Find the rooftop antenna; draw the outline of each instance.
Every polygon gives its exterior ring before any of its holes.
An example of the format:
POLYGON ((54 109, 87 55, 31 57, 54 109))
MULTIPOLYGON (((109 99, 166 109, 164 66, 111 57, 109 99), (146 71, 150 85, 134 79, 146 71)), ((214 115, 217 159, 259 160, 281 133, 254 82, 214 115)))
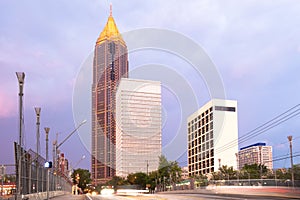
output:
POLYGON ((112 16, 112 3, 110 3, 110 16, 112 16))

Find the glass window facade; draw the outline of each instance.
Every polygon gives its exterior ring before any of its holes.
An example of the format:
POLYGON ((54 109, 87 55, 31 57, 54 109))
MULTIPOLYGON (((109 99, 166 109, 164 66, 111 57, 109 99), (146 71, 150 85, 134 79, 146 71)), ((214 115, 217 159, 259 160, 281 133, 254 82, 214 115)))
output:
POLYGON ((161 89, 160 82, 143 80, 126 79, 122 79, 118 88, 117 95, 117 103, 116 112, 117 116, 116 153, 116 176, 126 177, 129 173, 143 172, 145 173, 157 170, 161 153, 161 89))

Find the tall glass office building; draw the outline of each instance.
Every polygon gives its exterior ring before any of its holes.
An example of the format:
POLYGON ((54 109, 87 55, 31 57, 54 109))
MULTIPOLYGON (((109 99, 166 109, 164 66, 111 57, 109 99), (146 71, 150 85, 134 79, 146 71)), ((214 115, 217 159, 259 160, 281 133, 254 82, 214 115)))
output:
POLYGON ((122 78, 117 91, 116 120, 117 124, 116 125, 116 176, 126 177, 129 174, 139 172, 149 173, 158 169, 159 161, 159 156, 161 156, 161 131, 162 127, 161 122, 161 82, 145 80, 138 80, 122 78))
POLYGON ((96 43, 94 53, 93 73, 92 96, 92 135, 91 142, 92 146, 91 171, 93 184, 103 183, 111 179, 115 174, 115 153, 116 135, 115 114, 116 98, 115 100, 116 89, 121 77, 128 77, 128 60, 127 47, 118 29, 112 16, 112 12, 111 11, 107 22, 96 43))

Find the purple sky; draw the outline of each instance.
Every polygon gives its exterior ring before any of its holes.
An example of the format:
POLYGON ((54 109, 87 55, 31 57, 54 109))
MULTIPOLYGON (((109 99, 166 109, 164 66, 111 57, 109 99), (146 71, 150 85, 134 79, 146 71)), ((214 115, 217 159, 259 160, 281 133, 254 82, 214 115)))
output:
MULTIPOLYGON (((275 2, 271 0, 258 1, 238 0, 164 1, 153 0, 145 1, 132 0, 124 2, 113 1, 113 15, 120 32, 125 32, 140 28, 151 27, 175 31, 193 40, 201 46, 214 63, 222 78, 228 99, 237 99, 239 108, 239 136, 253 129, 300 102, 300 85, 299 73, 300 57, 300 2, 295 0, 281 0, 275 2)), ((0 137, 0 164, 13 164, 13 142, 18 140, 18 85, 15 71, 22 71, 26 72, 24 104, 25 128, 25 147, 35 149, 35 119, 34 106, 41 106, 41 146, 44 147, 44 127, 49 126, 51 144, 58 132, 58 140, 62 141, 76 126, 74 122, 72 104, 74 87, 82 65, 94 49, 95 43, 107 20, 109 13, 109 1, 82 1, 76 0, 44 1, 30 0, 26 1, 4 0, 0 2, 0 137)), ((191 77, 190 83, 194 89, 198 89, 197 96, 200 106, 209 100, 209 94, 203 80, 193 80, 193 75, 181 68, 185 64, 177 58, 158 52, 133 52, 129 54, 130 68, 132 70, 145 63, 156 63, 175 67, 178 73, 185 77, 191 77)), ((294 152, 300 152, 300 117, 296 117, 240 145, 244 146, 261 141, 273 146, 273 157, 288 154, 287 135, 294 135, 294 152)), ((75 167, 90 168, 89 151, 76 133, 61 148, 73 166, 85 154, 86 158, 75 167)), ((175 101, 167 103, 168 95, 166 91, 164 98, 165 120, 175 125, 179 119, 175 101)), ((185 135, 186 132, 175 133, 169 128, 164 128, 163 139, 166 144, 171 141, 175 134, 185 135)), ((274 163, 275 167, 289 167, 289 159, 274 163)), ((299 164, 300 158, 296 157, 294 162, 299 164)), ((170 159, 179 155, 168 155, 170 159)), ((186 119, 182 119, 183 125, 186 119)))

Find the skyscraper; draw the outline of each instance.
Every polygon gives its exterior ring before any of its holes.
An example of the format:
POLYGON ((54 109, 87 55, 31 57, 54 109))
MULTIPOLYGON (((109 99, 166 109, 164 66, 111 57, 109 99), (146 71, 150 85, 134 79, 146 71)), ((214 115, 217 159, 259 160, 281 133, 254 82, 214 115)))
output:
POLYGON ((117 146, 116 151, 116 176, 126 177, 130 173, 142 172, 147 173, 157 170, 159 165, 159 156, 161 156, 161 132, 162 128, 161 121, 161 85, 159 81, 142 80, 122 78, 116 94, 116 120, 117 124, 116 131, 116 142, 117 146))
POLYGON ((115 113, 116 101, 115 97, 116 93, 116 89, 121 77, 128 77, 128 53, 126 44, 118 30, 112 14, 112 10, 110 7, 110 15, 108 18, 106 25, 98 38, 96 42, 94 53, 93 70, 92 99, 92 137, 91 141, 92 145, 92 150, 91 167, 93 184, 103 183, 115 176, 115 166, 116 168, 115 159, 116 130, 115 117, 115 113))

